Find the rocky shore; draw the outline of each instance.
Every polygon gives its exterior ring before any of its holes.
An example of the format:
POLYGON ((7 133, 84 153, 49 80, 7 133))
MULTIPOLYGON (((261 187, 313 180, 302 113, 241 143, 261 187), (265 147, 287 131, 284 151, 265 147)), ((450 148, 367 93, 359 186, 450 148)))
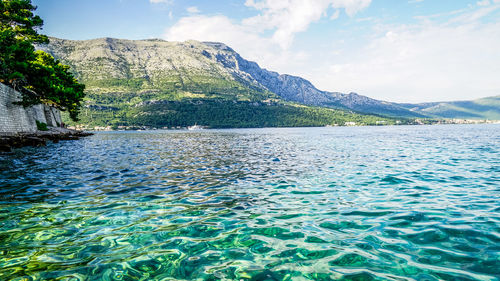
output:
POLYGON ((49 140, 56 143, 62 140, 76 140, 82 137, 93 135, 92 133, 81 131, 74 130, 63 128, 51 128, 47 131, 38 131, 34 133, 14 133, 10 134, 6 133, 0 133, 0 152, 11 152, 13 149, 28 146, 33 146, 37 147, 46 145, 49 140))

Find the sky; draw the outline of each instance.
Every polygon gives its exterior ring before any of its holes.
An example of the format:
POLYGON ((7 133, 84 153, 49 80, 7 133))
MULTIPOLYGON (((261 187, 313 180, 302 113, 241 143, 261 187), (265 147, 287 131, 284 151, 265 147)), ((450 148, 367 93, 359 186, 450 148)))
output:
POLYGON ((126 39, 140 39, 159 38, 170 41, 198 40, 223 42, 249 60, 257 62, 261 67, 284 74, 300 76, 309 80, 318 88, 322 90, 347 93, 352 92, 378 99, 396 102, 419 102, 465 100, 500 95, 500 0, 210 0, 32 0, 38 8, 36 13, 44 19, 43 34, 65 39, 80 40, 107 37, 126 39))

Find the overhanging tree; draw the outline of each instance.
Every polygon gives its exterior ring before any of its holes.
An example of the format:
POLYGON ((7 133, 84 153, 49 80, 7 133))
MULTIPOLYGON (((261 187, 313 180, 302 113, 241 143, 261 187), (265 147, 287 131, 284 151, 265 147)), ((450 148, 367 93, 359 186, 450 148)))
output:
POLYGON ((76 121, 81 103, 83 99, 85 86, 79 83, 69 71, 69 67, 64 65, 45 52, 35 50, 34 44, 45 44, 49 42, 47 36, 39 34, 38 30, 43 26, 43 20, 32 13, 37 8, 31 4, 31 0, 0 0, 0 82, 7 84, 22 93, 23 98, 21 103, 26 106, 42 103, 51 104, 61 109, 69 112, 71 118, 76 121))

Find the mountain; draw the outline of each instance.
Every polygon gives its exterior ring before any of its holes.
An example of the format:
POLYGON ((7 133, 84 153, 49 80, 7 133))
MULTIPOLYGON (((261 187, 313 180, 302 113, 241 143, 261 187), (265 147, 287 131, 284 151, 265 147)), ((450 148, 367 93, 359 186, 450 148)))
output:
POLYGON ((411 111, 396 104, 379 101, 355 94, 345 94, 322 91, 316 88, 308 81, 299 77, 280 74, 260 68, 257 63, 245 60, 236 52, 223 43, 189 41, 183 42, 169 42, 157 39, 149 40, 126 40, 107 38, 79 41, 50 38, 50 44, 38 47, 70 66, 76 77, 87 86, 86 106, 81 115, 83 123, 104 125, 115 124, 150 124, 172 126, 201 122, 217 127, 244 126, 275 126, 343 124, 347 122, 370 124, 378 121, 386 124, 395 123, 393 119, 365 115, 370 114, 404 117, 422 117, 421 113, 411 111), (239 123, 235 120, 228 122, 231 118, 242 118, 248 121, 239 123), (222 115, 212 116, 215 112, 222 115), (255 117, 257 113, 262 117, 255 117))
POLYGON ((426 116, 418 112, 411 111, 406 108, 394 103, 386 102, 373 99, 353 93, 348 94, 344 94, 336 92, 330 92, 318 90, 312 83, 300 77, 269 71, 265 69, 260 68, 257 63, 248 61, 244 59, 238 54, 232 50, 224 56, 223 65, 225 60, 229 61, 236 60, 238 64, 231 64, 231 67, 237 67, 238 70, 249 75, 256 81, 266 89, 274 93, 288 101, 298 102, 303 104, 334 108, 348 109, 357 112, 399 117, 424 117, 426 116))
POLYGON ((495 96, 469 101, 439 102, 424 103, 416 104, 401 104, 399 105, 413 111, 418 112, 433 117, 442 118, 465 119, 500 120, 500 96, 495 96))

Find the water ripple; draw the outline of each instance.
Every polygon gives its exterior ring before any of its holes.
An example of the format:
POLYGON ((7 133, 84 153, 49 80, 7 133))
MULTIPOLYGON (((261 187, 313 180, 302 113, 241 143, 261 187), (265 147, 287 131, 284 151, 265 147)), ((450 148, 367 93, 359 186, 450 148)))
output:
POLYGON ((472 126, 444 126, 227 130, 193 132, 122 132, 102 133, 77 141, 63 142, 36 149, 28 148, 0 156, 0 280, 343 280, 500 280, 500 151, 498 147, 500 127, 495 125, 472 126))

